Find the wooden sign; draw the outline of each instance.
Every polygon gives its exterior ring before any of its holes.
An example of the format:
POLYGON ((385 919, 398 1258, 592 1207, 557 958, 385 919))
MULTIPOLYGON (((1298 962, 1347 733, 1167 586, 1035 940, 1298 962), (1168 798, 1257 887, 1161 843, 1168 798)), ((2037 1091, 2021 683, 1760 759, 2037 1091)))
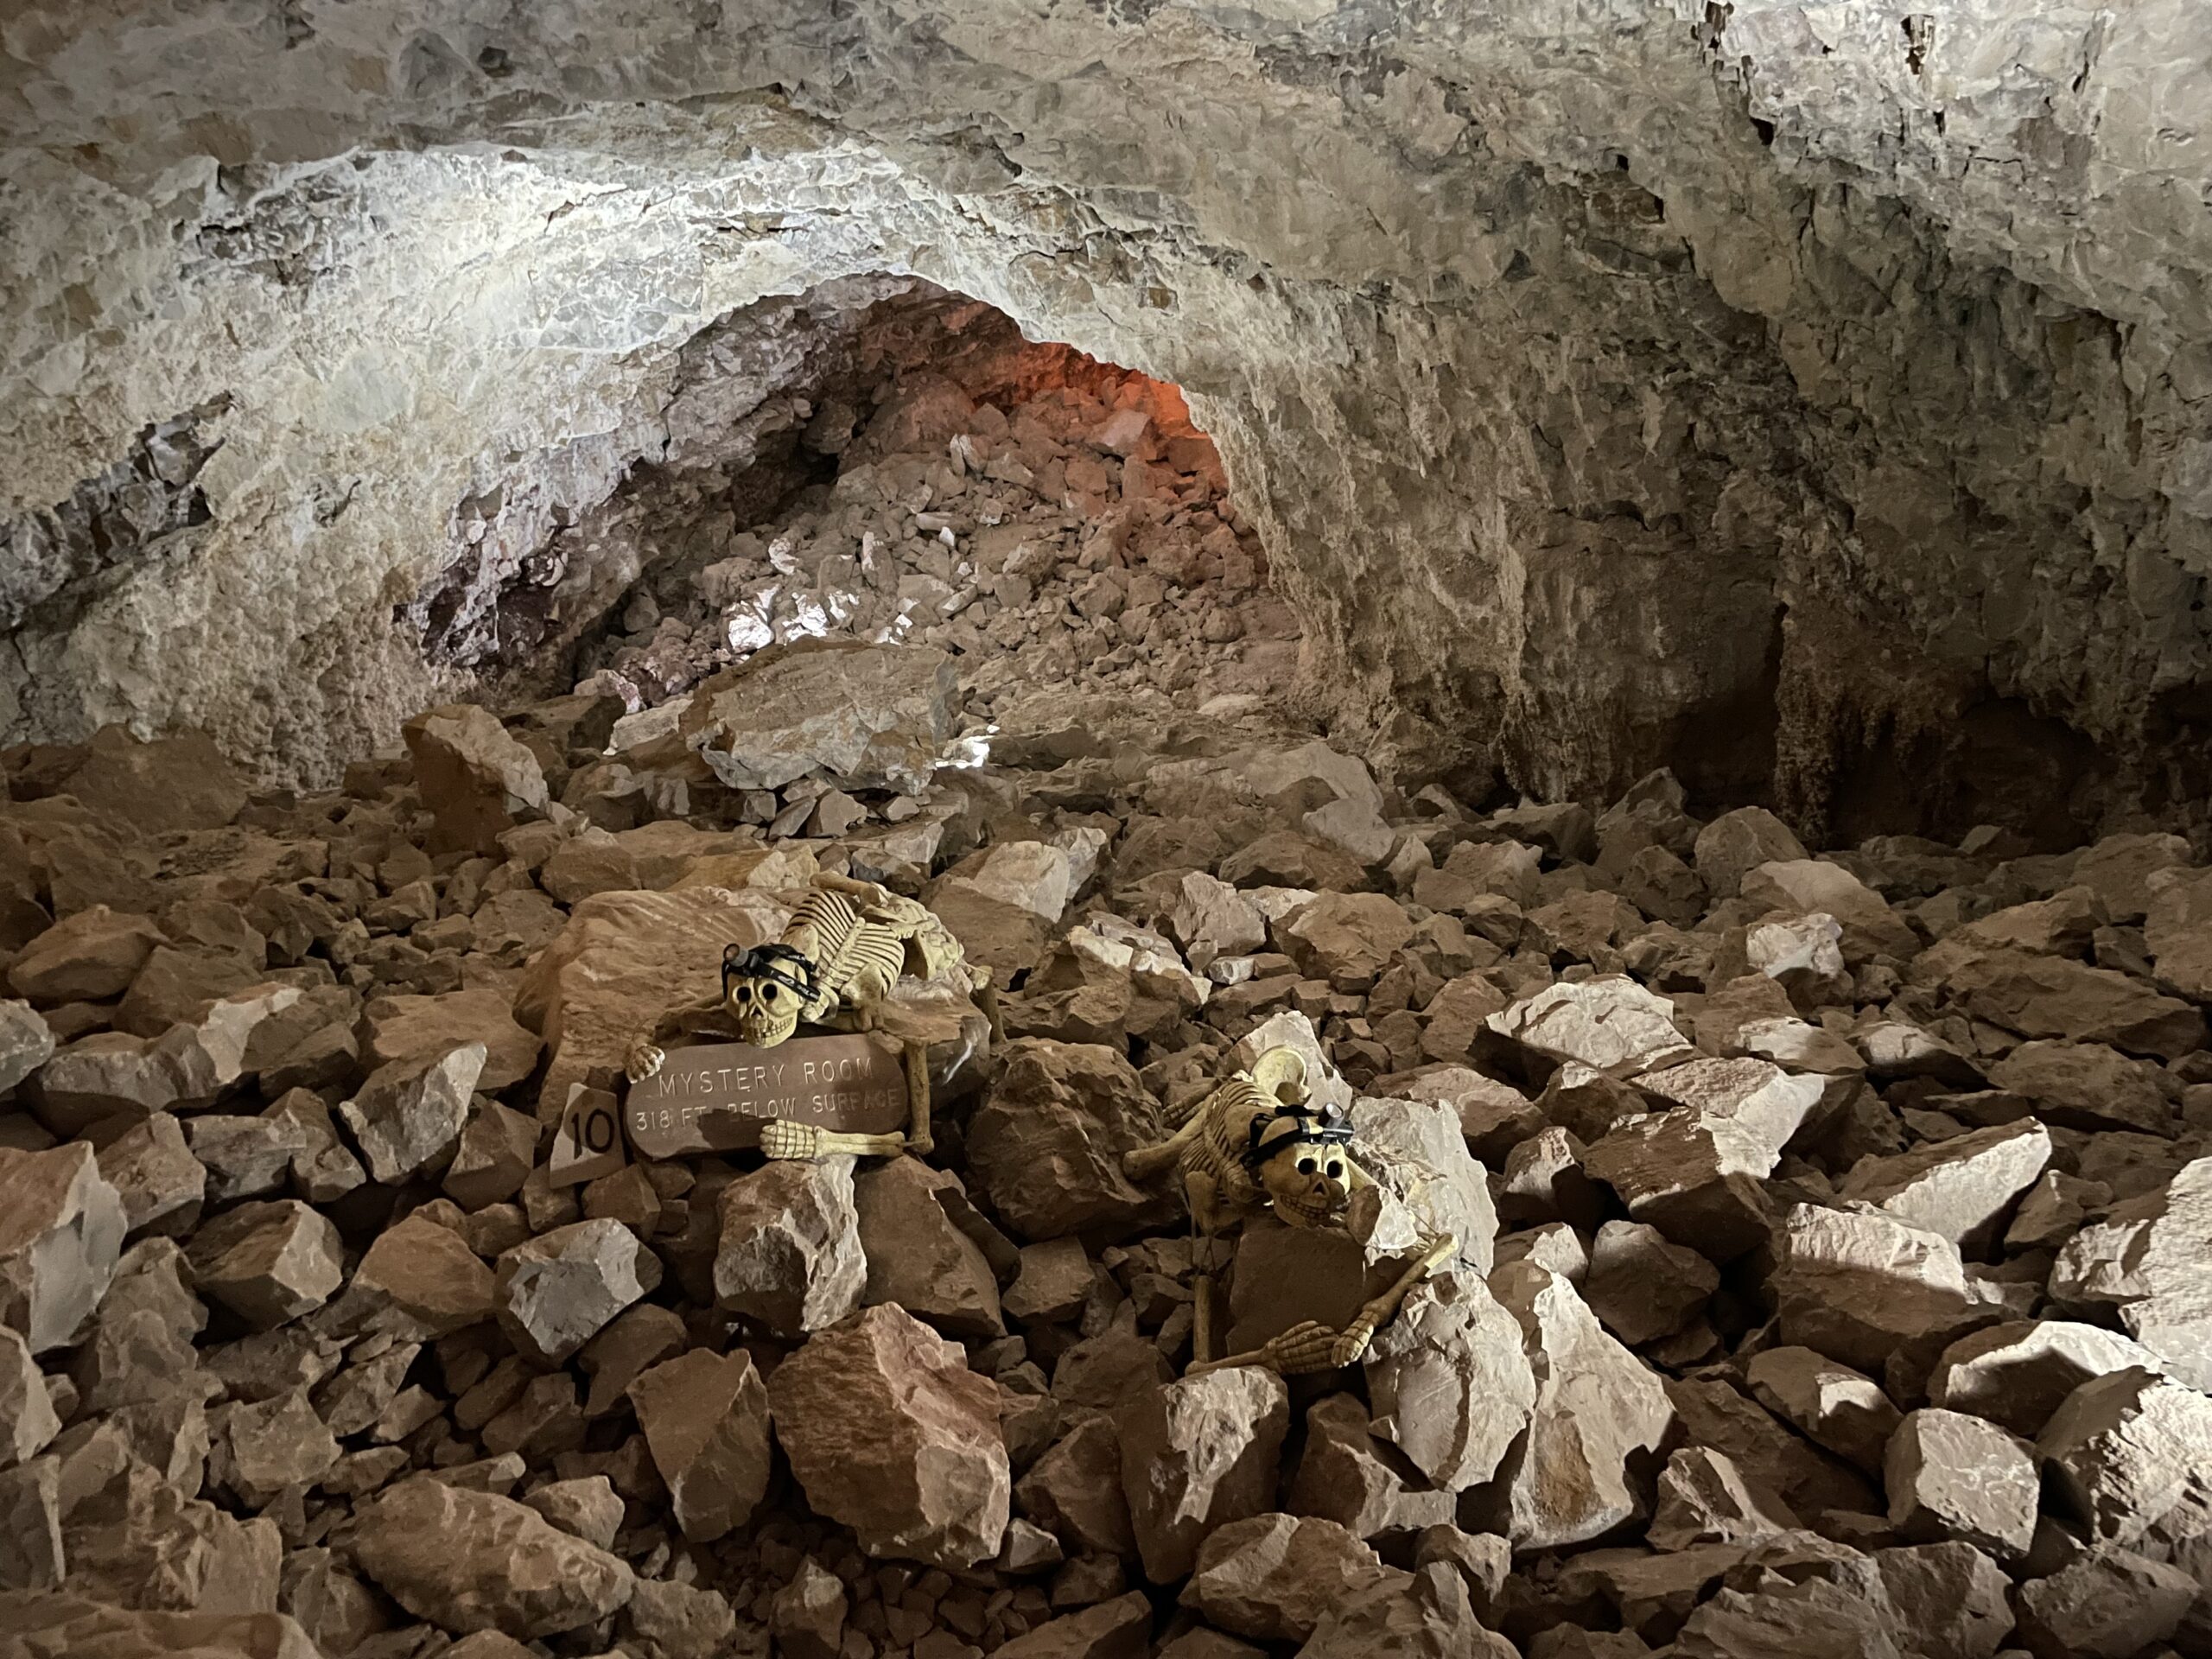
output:
POLYGON ((621 1170, 629 1162, 621 1132, 620 1104, 610 1091, 572 1083, 547 1163, 548 1181, 555 1186, 582 1184, 621 1170))
POLYGON ((842 1132, 879 1134, 904 1130, 911 1115, 901 1048, 870 1033, 794 1038, 772 1049, 728 1043, 671 1049, 656 1076, 629 1086, 622 1119, 630 1146, 640 1157, 662 1158, 756 1147, 764 1120, 784 1119, 842 1132))

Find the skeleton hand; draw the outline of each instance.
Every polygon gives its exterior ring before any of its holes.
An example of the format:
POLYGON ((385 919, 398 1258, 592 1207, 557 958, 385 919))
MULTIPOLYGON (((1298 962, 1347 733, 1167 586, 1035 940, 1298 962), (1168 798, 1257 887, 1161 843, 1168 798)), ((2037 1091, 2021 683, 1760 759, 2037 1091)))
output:
POLYGON ((645 1039, 640 1039, 630 1048, 626 1065, 627 1079, 633 1084, 642 1082, 656 1075, 664 1065, 665 1058, 664 1050, 645 1039))
POLYGON ((760 1149, 769 1160, 802 1160, 814 1158, 820 1150, 822 1132, 818 1125, 772 1118, 762 1124, 760 1149))
POLYGON ((1379 1322, 1370 1313, 1363 1313, 1338 1334, 1332 1350, 1331 1363, 1332 1368, 1348 1367, 1363 1358, 1379 1322))
POLYGON ((1284 1376, 1300 1375, 1337 1369, 1351 1361, 1336 1357, 1344 1338, 1328 1326, 1308 1319, 1291 1327, 1268 1342, 1261 1351, 1267 1366, 1284 1376))

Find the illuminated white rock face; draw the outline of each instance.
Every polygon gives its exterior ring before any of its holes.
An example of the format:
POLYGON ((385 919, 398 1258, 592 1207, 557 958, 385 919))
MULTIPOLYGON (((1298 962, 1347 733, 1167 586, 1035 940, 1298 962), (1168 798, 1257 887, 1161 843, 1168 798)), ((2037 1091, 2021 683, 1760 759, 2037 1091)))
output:
MULTIPOLYGON (((2144 0, 2124 13, 2017 0, 1927 0, 1920 11, 1739 0, 1721 21, 1693 0, 1456 5, 870 0, 642 8, 596 0, 434 27, 399 0, 250 8, 186 0, 145 23, 34 0, 0 25, 0 736, 71 738, 106 720, 200 723, 268 772, 324 778, 487 665, 565 639, 627 589, 640 538, 592 517, 639 463, 734 480, 786 429, 882 272, 913 273, 1002 308, 1027 330, 1182 385, 1305 626, 1308 683, 1405 755, 1488 759, 1544 797, 1619 785, 1662 759, 1711 791, 1771 787, 1800 823, 1847 833, 1923 803, 2047 830, 2139 792, 2136 765, 2199 754, 2208 669, 2200 573, 2212 567, 2212 217, 2204 213, 2212 100, 2196 0, 2144 0)), ((2186 767, 2143 798, 2204 793, 2186 767)))

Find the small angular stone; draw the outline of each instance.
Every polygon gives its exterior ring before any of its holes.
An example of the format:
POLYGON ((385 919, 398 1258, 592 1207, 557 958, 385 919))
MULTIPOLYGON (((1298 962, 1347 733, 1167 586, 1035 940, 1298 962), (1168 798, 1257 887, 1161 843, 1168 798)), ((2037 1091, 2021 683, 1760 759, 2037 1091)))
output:
POLYGON ((1077 1314, 1092 1292, 1096 1272, 1079 1238, 1063 1237, 1021 1246, 1018 1275, 1001 1297, 1003 1313, 1022 1324, 1059 1322, 1077 1314))
POLYGON ((1802 842, 1778 818, 1763 808, 1745 807, 1720 815, 1699 831, 1693 851, 1696 870, 1716 901, 1737 896, 1744 877, 1760 866, 1780 860, 1801 860, 1808 856, 1802 842))
POLYGON ((868 1308, 831 1329, 817 1332, 769 1378, 769 1395, 777 1436, 810 1504, 817 1512, 854 1528, 863 1550, 963 1568, 997 1555, 1008 1517, 1012 1476, 999 1426, 1000 1389, 967 1369, 964 1352, 891 1305, 868 1308))
POLYGON ((1916 1541, 1958 1541, 1972 1543, 2005 1560, 2024 1554, 2034 1535, 2039 1491, 2037 1465, 2028 1446, 2001 1428, 1972 1415, 1931 1407, 1907 1414, 1890 1443, 1883 1465, 1891 1523, 1916 1541))
POLYGON ((1122 1055, 1103 1046, 1022 1038, 1008 1045, 994 1073, 988 1095, 970 1122, 967 1137, 970 1179, 1006 1225, 1024 1237, 1035 1242, 1077 1233, 1115 1238, 1169 1223, 1178 1208, 1166 1191, 1137 1186, 1122 1173, 1122 1160, 1128 1152, 1166 1140, 1168 1132, 1159 1109, 1122 1055))
POLYGON ((44 1380, 24 1338, 10 1327, 0 1325, 0 1469, 29 1460, 45 1449, 62 1427, 44 1380))
POLYGON ((200 1289, 257 1329, 270 1329, 321 1306, 343 1282, 342 1250, 337 1230, 324 1216, 296 1199, 242 1205, 203 1226, 193 1238, 188 1254, 200 1289))
POLYGON ((77 1342, 113 1276, 128 1225, 121 1196, 99 1171, 93 1149, 81 1141, 35 1153, 0 1148, 0 1320, 22 1334, 35 1354, 77 1342))
POLYGON ((771 1471, 769 1407, 766 1391, 748 1356, 695 1350, 645 1370, 626 1389, 655 1462, 668 1489, 675 1518, 687 1540, 709 1542, 747 1522, 766 1493, 771 1471))
POLYGON ((536 1036, 514 1021, 507 996, 495 989, 483 987, 432 995, 403 995, 373 998, 362 1011, 368 1044, 363 1059, 372 1068, 427 1056, 442 1056, 471 1042, 482 1043, 487 1053, 474 1087, 486 1092, 497 1092, 524 1080, 534 1071, 542 1046, 536 1036))
POLYGON ((978 1245, 955 1224, 938 1195, 944 1189, 957 1189, 957 1179, 909 1157, 897 1157, 855 1178, 853 1187, 858 1235, 868 1268, 862 1303, 894 1302, 950 1337, 987 1339, 1005 1334, 995 1274, 978 1245))
POLYGON ((1321 1618, 1310 1639, 1299 1651, 1300 1659, 1514 1659, 1515 1649, 1505 1638, 1484 1628, 1475 1617, 1464 1581, 1449 1564, 1433 1561, 1407 1579, 1394 1577, 1346 1599, 1321 1618))
POLYGON ((834 1325, 859 1305, 867 1282, 868 1264, 860 1237, 851 1156, 841 1154, 808 1161, 773 1161, 729 1183, 720 1199, 721 1232, 712 1268, 715 1305, 757 1321, 776 1334, 796 1337, 834 1325))
POLYGON ((658 1265, 627 1228, 611 1219, 595 1219, 557 1228, 504 1253, 495 1265, 494 1305, 500 1328, 518 1350, 548 1365, 563 1362, 658 1281, 658 1265))
POLYGON ((1612 976, 1555 985, 1487 1018, 1487 1029, 1540 1063, 1577 1063, 1616 1077, 1625 1077, 1689 1058, 1692 1048, 1672 1022, 1673 1004, 1624 976, 1612 976))
MULTIPOLYGON (((995 1650, 1007 1659, 1144 1659, 1150 1649, 1149 1637, 1154 1617, 1150 1599, 1141 1592, 1133 1591, 1045 1623, 995 1650)), ((1214 1659, 1230 1659, 1225 1654, 1214 1659)))
POLYGON ((844 1583, 810 1558, 802 1560, 796 1574, 775 1596, 767 1622, 782 1650, 792 1659, 835 1659, 842 1652, 843 1630, 849 1604, 844 1583))
POLYGON ((461 1131, 455 1154, 444 1176, 441 1190, 465 1210, 474 1211, 512 1198, 521 1189, 534 1164, 540 1128, 535 1118, 489 1100, 479 1100, 471 1109, 461 1131))
POLYGON ((465 1125, 471 1097, 486 1057, 483 1044, 471 1042, 437 1054, 427 1054, 391 1063, 372 1073, 355 1096, 340 1105, 340 1112, 359 1146, 373 1179, 393 1185, 433 1164, 453 1149, 465 1125))
POLYGON ((1374 1414, 1370 1431, 1401 1451, 1433 1486, 1453 1493, 1491 1478, 1527 1423, 1538 1392, 1520 1325, 1478 1278, 1456 1271, 1428 1284, 1375 1337, 1365 1368, 1374 1414))
POLYGON ((2055 1573, 2023 1585, 2019 1595, 2019 1636, 2036 1659, 2129 1659, 2174 1637, 2201 1590, 2196 1580, 2178 1568, 2113 1546, 2101 1546, 2081 1554, 2055 1573))
POLYGON ((340 1455, 338 1442, 312 1406, 305 1389, 297 1389, 266 1402, 236 1404, 224 1408, 217 1465, 219 1481, 250 1508, 260 1509, 289 1487, 310 1485, 329 1470, 340 1455))
POLYGON ((1355 1395, 1336 1393, 1314 1402, 1306 1412, 1306 1440, 1284 1503, 1289 1514, 1332 1519, 1363 1541, 1451 1523, 1456 1512, 1452 1493, 1431 1489, 1410 1464, 1370 1433, 1368 1410, 1355 1395))
POLYGON ((428 1339, 443 1337, 494 1316, 496 1285, 493 1272, 455 1232, 416 1214, 381 1232, 364 1255, 348 1289, 347 1302, 357 1306, 363 1320, 404 1338, 428 1339))
POLYGON ((1929 1395, 1933 1404, 1983 1417, 2026 1439, 2038 1437, 2065 1398, 2083 1383, 2133 1367, 2154 1374, 2162 1369, 2158 1358, 2141 1345, 2102 1327, 2059 1319, 2005 1323, 1972 1332, 1946 1347, 1929 1380, 1929 1395))
POLYGON ((2212 1400, 2189 1388, 2130 1368, 2084 1383, 2066 1398, 2045 1427, 2035 1446, 2063 1511, 2079 1516, 2100 1541, 2130 1547, 2156 1527, 2176 1537, 2212 1530, 2212 1400))
POLYGON ((1978 1254, 1994 1243, 1997 1227, 2012 1205, 2041 1174, 2050 1156, 2050 1136, 2041 1124, 2031 1121, 1975 1130, 1891 1157, 1860 1159, 1837 1188, 1840 1199, 1869 1205, 1906 1224, 1941 1236, 1978 1254))
POLYGON ((1588 1273, 1580 1289, 1592 1312, 1619 1340, 1634 1347, 1674 1334, 1698 1316, 1721 1281, 1718 1269, 1696 1252, 1669 1242, 1656 1229, 1633 1222, 1611 1221, 1600 1227, 1590 1251, 1588 1273))
POLYGON ((39 1068, 55 1052, 56 1038, 51 1027, 25 1001, 0 1000, 0 1094, 13 1089, 39 1068))
POLYGON ((120 997, 165 937, 149 917, 112 911, 104 905, 94 905, 60 921, 29 943, 9 968, 9 983, 19 995, 41 1006, 120 997))

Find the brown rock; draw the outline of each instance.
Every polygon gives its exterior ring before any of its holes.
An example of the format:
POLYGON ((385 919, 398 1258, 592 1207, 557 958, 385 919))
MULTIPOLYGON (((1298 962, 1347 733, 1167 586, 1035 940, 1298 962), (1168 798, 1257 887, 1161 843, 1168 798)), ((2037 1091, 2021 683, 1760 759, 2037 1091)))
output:
POLYGON ((440 1481, 418 1478, 402 1482, 357 1513, 353 1548, 363 1571, 409 1611, 456 1633, 496 1630, 522 1639, 547 1636, 591 1624, 625 1605, 634 1590, 635 1576, 620 1559, 558 1529, 524 1504, 487 1492, 468 1491, 440 1481))
POLYGON ((120 725, 108 725, 96 733, 86 746, 86 759, 59 785, 97 817, 112 823, 127 823, 140 835, 156 836, 224 828, 232 823, 249 801, 247 779, 205 734, 190 731, 141 742, 120 725))
POLYGON ((547 1365, 564 1361, 658 1281, 658 1263, 626 1226, 612 1219, 594 1219, 554 1229, 504 1253, 495 1265, 494 1305, 500 1328, 518 1350, 547 1365))
POLYGON ((2109 1545, 2085 1551, 2054 1573, 2022 1586, 2019 1596, 2019 1636, 2036 1659, 2127 1659, 2172 1639, 2201 1592, 2197 1581, 2182 1569, 2109 1545))
POLYGON ((1991 950, 1960 963, 1947 974, 1944 984, 1974 1016, 2026 1037, 2111 1044, 2125 1052, 2171 1060, 2204 1045, 2203 1017, 2194 1006, 2158 994, 2132 976, 2058 957, 2037 956, 2014 950, 1991 950))
POLYGON ((48 1388, 27 1343, 13 1328, 0 1325, 0 1469, 29 1460, 46 1447, 60 1431, 60 1420, 54 1410, 48 1388))
POLYGON ((969 1567, 997 1554, 1007 1517, 1012 1477, 999 1428, 999 1389, 966 1369, 964 1352, 887 1304, 865 1310, 836 1327, 817 1333, 770 1377, 769 1393, 777 1434, 813 1509, 854 1529, 864 1550, 949 1567, 969 1567))
POLYGON ((262 1024, 300 1001, 302 993, 294 986, 258 985, 215 1001, 194 1023, 174 1026, 159 1038, 149 1039, 116 1032, 96 1032, 58 1051, 29 1084, 35 1111, 55 1135, 75 1136, 111 1118, 136 1119, 162 1109, 189 1110, 211 1104, 245 1076, 247 1051, 262 1024))
POLYGON ((1884 1470, 1892 1524, 1919 1542, 1953 1539, 1974 1544, 2004 1560, 2024 1554, 2034 1535, 2038 1500, 2037 1466, 2027 1446, 2001 1428, 1969 1414, 1931 1408, 1908 1413, 1889 1444, 1884 1470))
POLYGON ((1854 966, 1881 956, 1904 962, 1919 953, 1920 935, 1880 897, 1843 867, 1818 858, 1772 861, 1747 872, 1740 883, 1740 896, 1749 904, 1791 915, 1827 914, 1840 923, 1845 960, 1854 966))
POLYGON ((1637 1223, 1612 1221, 1599 1228, 1590 1253, 1588 1274, 1580 1288, 1592 1311, 1616 1337, 1632 1347, 1678 1332, 1697 1317, 1721 1281, 1718 1269, 1696 1252, 1669 1243, 1657 1230, 1637 1223))
POLYGON ((957 1178, 931 1168, 913 1157, 897 1157, 856 1177, 852 1184, 858 1235, 868 1268, 862 1303, 894 1302, 950 1337, 986 1338, 1004 1335, 996 1277, 979 1246, 953 1222, 938 1194, 958 1189, 957 1178))
POLYGON ((536 1118, 480 1097, 473 1105, 462 1128, 454 1159, 446 1170, 441 1189, 464 1210, 474 1211, 512 1198, 519 1192, 534 1164, 540 1128, 536 1118))
POLYGON ((1484 1628, 1474 1615, 1464 1581, 1452 1566, 1439 1560, 1423 1567, 1408 1580, 1389 1579, 1346 1599, 1322 1618, 1298 1659, 1513 1659, 1515 1649, 1504 1638, 1484 1628))
POLYGON ((18 1152, 0 1147, 0 1321, 21 1332, 35 1354, 72 1344, 81 1336, 112 1276, 128 1225, 121 1196, 99 1171, 92 1147, 77 1142, 41 1152, 18 1152))
POLYGON ((1784 1342, 1813 1349, 1864 1370, 1882 1370, 1902 1347, 1921 1354, 1919 1367, 1931 1365, 1942 1347, 1980 1319, 1956 1248, 1945 1239, 1877 1214, 1846 1212, 1798 1204, 1788 1211, 1775 1242, 1776 1268, 1770 1277, 1784 1342))
POLYGON ((625 1622, 646 1650, 669 1659, 707 1659, 725 1652, 737 1625, 734 1612, 722 1593, 671 1580, 639 1580, 624 1613, 625 1622))
POLYGON ((1364 1541, 1451 1523, 1457 1510, 1452 1492, 1433 1489, 1408 1459, 1371 1433, 1368 1409, 1355 1395, 1336 1393, 1314 1402, 1306 1412, 1306 1440, 1284 1505, 1288 1513, 1330 1519, 1364 1541))
POLYGON ((2118 1129, 2165 1135, 2171 1129, 2172 1112, 2161 1086, 2163 1074, 2158 1066, 2129 1058, 2107 1044, 2044 1041, 2021 1044, 1988 1070, 1992 1085, 2031 1102, 2037 1115, 2052 1124, 2092 1132, 2118 1129))
POLYGON ((1796 1529, 1801 1523, 1779 1495, 1738 1468, 1726 1454, 1702 1447, 1684 1447, 1675 1451, 1659 1478, 1655 1515, 1646 1537, 1654 1548, 1668 1551, 1685 1550, 1700 1545, 1748 1543, 1796 1529))
POLYGON ((1096 1272, 1080 1239, 1064 1236, 1020 1247, 1019 1274, 1001 1300, 1003 1313, 1021 1324, 1051 1324, 1071 1319, 1078 1313, 1091 1293, 1096 1272))
POLYGON ((259 1330, 272 1328, 323 1306, 343 1281, 341 1244, 335 1226, 305 1204, 289 1199, 241 1205, 204 1225, 192 1239, 188 1253, 200 1288, 259 1330))
POLYGON ((423 1053, 378 1067, 338 1110, 359 1146, 373 1179, 393 1185, 436 1163, 454 1147, 466 1122, 471 1098, 486 1058, 484 1045, 473 1041, 439 1053, 423 1053))
POLYGON ((1694 855, 1696 870, 1716 901, 1737 896, 1744 877, 1758 867, 1773 861, 1802 860, 1808 856, 1801 841, 1778 819, 1763 808, 1748 807, 1725 813, 1707 824, 1696 836, 1694 855))
POLYGON ((493 1273, 456 1233, 417 1214, 381 1231, 362 1257, 346 1298, 364 1322, 406 1338, 439 1338, 494 1316, 496 1283, 493 1273))
POLYGON ((1325 1614, 1350 1597, 1376 1585, 1400 1580, 1358 1537, 1333 1521, 1275 1513, 1227 1523, 1209 1535, 1199 1548, 1195 1571, 1179 1599, 1215 1625, 1261 1642, 1304 1642, 1325 1614))
POLYGON ((1170 1582, 1190 1573, 1205 1538, 1228 1522, 1266 1512, 1273 1502, 1281 1451, 1288 1426, 1288 1397, 1283 1381, 1269 1370, 1245 1367, 1218 1370, 1150 1389, 1128 1402, 1116 1414, 1123 1487, 1146 1574, 1155 1582, 1170 1582))
POLYGON ((99 1152, 99 1170, 119 1192, 130 1232, 175 1236, 188 1231, 197 1223, 207 1186, 207 1170, 188 1147, 180 1122, 168 1113, 157 1113, 127 1130, 99 1152))
POLYGON ((1142 1592, 1133 1591, 1076 1612, 1052 1619, 1001 1645, 995 1651, 1007 1659, 1143 1659, 1149 1652, 1153 1611, 1150 1599, 1142 1592))
POLYGON ((264 1402, 238 1403, 222 1408, 215 1478, 250 1509, 261 1509, 289 1487, 306 1487, 319 1479, 339 1459, 340 1446, 302 1388, 264 1402))
POLYGON ((41 1007, 118 997, 125 990, 164 937, 150 917, 112 911, 104 905, 97 905, 60 921, 26 944, 9 969, 9 982, 18 995, 41 1007))
POLYGON ((494 856, 501 853, 499 838, 524 816, 543 810, 548 799, 545 779, 536 755, 502 728, 496 716, 475 704, 453 704, 427 710, 405 722, 401 730, 412 760, 417 789, 436 821, 429 845, 432 853, 464 851, 494 856))
POLYGON ((1021 1515, 1051 1531, 1071 1553, 1130 1556, 1137 1550, 1128 1503, 1122 1490, 1119 1440, 1110 1419, 1102 1415, 1083 1421, 1035 1460, 1014 1491, 1014 1503, 1021 1515))
MULTIPOLYGON (((67 1573, 66 1547, 62 1529, 61 1466, 59 1459, 49 1455, 0 1472, 0 1592, 50 1590, 60 1583, 67 1573)), ((0 1609, 4 1609, 10 1598, 0 1598, 0 1609)), ((11 1620, 5 1628, 17 1629, 11 1620)))
POLYGON ((70 1505, 65 1516, 62 1537, 73 1586, 105 1599, 153 1609, 238 1612, 273 1610, 278 1592, 282 1541, 276 1522, 264 1517, 241 1522, 209 1503, 186 1497, 168 1474, 142 1462, 131 1462, 118 1477, 70 1505))
POLYGON ((470 1042, 482 1043, 487 1053, 474 1087, 493 1093, 526 1079, 535 1069, 541 1048, 537 1037, 514 1021, 507 998, 497 990, 480 987, 435 995, 393 995, 372 999, 362 1012, 368 1038, 365 1059, 372 1067, 434 1055, 440 1057, 470 1042))
POLYGON ((626 1389, 656 1464, 668 1488, 676 1520, 688 1540, 709 1542, 747 1522, 766 1491, 771 1469, 768 1395, 749 1357, 741 1353, 719 1357, 705 1350, 695 1350, 644 1371, 626 1389))
POLYGON ((1558 983, 1487 1018, 1486 1027, 1527 1058, 1542 1076, 1554 1065, 1572 1061, 1615 1077, 1625 1077, 1689 1058, 1690 1046, 1672 1022, 1673 1004, 1624 976, 1611 976, 1558 983))
POLYGON ((970 1122, 967 1139, 970 1177, 1007 1225, 1032 1241, 1081 1233, 1114 1238, 1168 1223, 1178 1206, 1165 1192, 1135 1186, 1122 1171, 1125 1154, 1168 1137, 1160 1112, 1125 1058, 1104 1046, 1025 1039, 1007 1045, 993 1075, 988 1095, 970 1122))
POLYGON ((842 1652, 843 1630, 849 1602, 842 1582, 810 1558, 802 1560, 796 1574, 774 1598, 767 1622, 782 1650, 792 1659, 835 1659, 842 1652))
POLYGON ((860 1303, 868 1274, 854 1195, 854 1158, 839 1154, 810 1161, 774 1161, 728 1184, 720 1198, 721 1235, 713 1268, 715 1304, 760 1322, 779 1335, 798 1336, 834 1325, 860 1303))
MULTIPOLYGON (((1808 1347, 1787 1346, 1766 1350, 1751 1357, 1745 1378, 1758 1401, 1815 1442, 1872 1474, 1879 1474, 1887 1446, 1902 1417, 1880 1386, 1871 1378, 1808 1347)), ((1930 1389, 1938 1405, 1953 1403, 1930 1389)))

